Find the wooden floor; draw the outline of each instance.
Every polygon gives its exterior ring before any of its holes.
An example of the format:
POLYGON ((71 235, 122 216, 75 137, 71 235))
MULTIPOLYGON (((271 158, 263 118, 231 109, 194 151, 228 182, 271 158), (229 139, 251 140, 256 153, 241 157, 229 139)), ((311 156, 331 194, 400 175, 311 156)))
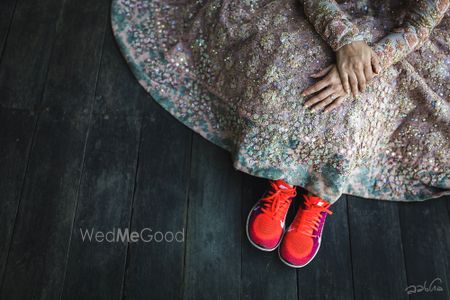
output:
POLYGON ((297 270, 284 266, 274 253, 264 253, 253 248, 246 239, 244 227, 247 212, 266 187, 266 181, 233 170, 229 154, 194 134, 157 105, 134 79, 116 46, 111 32, 109 14, 110 0, 1 0, 0 5, 0 274, 1 281, 0 299, 302 299, 450 299, 450 206, 448 198, 409 204, 369 200, 344 196, 333 207, 334 214, 328 218, 321 250, 313 262, 305 268, 297 270), (149 227, 157 240, 162 237, 155 232, 169 233, 184 232, 183 241, 91 242, 83 241, 80 230, 109 231, 128 228, 136 232, 149 227), (420 291, 419 285, 430 285, 433 280, 434 291, 420 291), (417 292, 409 295, 405 290, 411 285, 417 286, 417 292))

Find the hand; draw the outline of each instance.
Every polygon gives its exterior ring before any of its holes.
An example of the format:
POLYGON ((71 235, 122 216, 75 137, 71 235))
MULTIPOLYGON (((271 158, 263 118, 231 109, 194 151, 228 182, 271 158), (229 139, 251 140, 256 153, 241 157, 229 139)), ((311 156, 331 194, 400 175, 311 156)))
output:
POLYGON ((323 77, 322 79, 306 89, 300 94, 303 96, 307 96, 313 94, 317 92, 317 94, 305 102, 305 107, 307 108, 312 107, 312 110, 315 111, 320 110, 326 107, 325 112, 329 112, 339 106, 344 102, 347 97, 347 93, 345 92, 339 76, 339 74, 336 65, 332 64, 324 69, 310 76, 316 78, 323 77))
POLYGON ((359 91, 361 93, 365 90, 366 86, 372 79, 376 75, 381 71, 381 66, 378 58, 374 51, 363 41, 357 41, 343 46, 336 51, 337 67, 342 84, 346 93, 350 93, 350 88, 354 96, 357 96, 359 91))

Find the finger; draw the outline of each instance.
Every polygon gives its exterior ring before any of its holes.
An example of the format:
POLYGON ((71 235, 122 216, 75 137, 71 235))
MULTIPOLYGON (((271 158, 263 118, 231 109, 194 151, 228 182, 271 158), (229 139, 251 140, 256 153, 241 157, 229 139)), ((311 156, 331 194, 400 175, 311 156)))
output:
POLYGON ((363 68, 359 67, 356 72, 356 76, 358 81, 358 86, 359 90, 361 93, 364 92, 364 91, 366 87, 366 79, 364 73, 363 68))
POLYGON ((353 73, 349 73, 349 80, 353 96, 358 96, 358 83, 356 75, 353 73))
POLYGON ((330 95, 325 99, 317 104, 311 110, 318 111, 322 109, 327 106, 335 100, 337 98, 333 95, 330 95))
POLYGON ((372 51, 372 55, 371 60, 372 67, 375 74, 379 74, 381 71, 381 64, 378 57, 374 51, 372 51))
POLYGON ((341 96, 334 100, 333 103, 332 103, 325 108, 324 112, 328 113, 329 112, 330 112, 343 104, 346 99, 346 96, 341 96))
POLYGON ((330 84, 328 79, 322 79, 308 88, 304 90, 301 94, 301 96, 307 96, 317 92, 328 86, 330 84))
POLYGON ((319 102, 324 100, 333 93, 333 89, 332 88, 328 88, 326 89, 305 102, 305 107, 307 108, 312 106, 318 103, 319 102))
POLYGON ((312 74, 311 77, 316 78, 321 77, 325 75, 330 71, 333 66, 334 65, 329 65, 329 66, 321 70, 316 73, 312 74))
POLYGON ((366 84, 370 82, 373 79, 374 75, 372 70, 372 66, 370 64, 366 64, 364 67, 364 73, 366 80, 366 84))
POLYGON ((341 81, 341 83, 344 89, 345 93, 349 94, 350 92, 349 76, 348 76, 347 72, 343 71, 341 72, 340 70, 339 74, 341 81))

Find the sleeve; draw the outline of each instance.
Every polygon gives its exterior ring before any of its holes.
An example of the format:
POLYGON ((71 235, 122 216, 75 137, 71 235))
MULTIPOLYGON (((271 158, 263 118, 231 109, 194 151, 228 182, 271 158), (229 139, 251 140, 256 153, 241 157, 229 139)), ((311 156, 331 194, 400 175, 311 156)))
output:
POLYGON ((330 46, 335 51, 336 51, 343 46, 354 41, 360 41, 364 40, 364 36, 359 30, 356 25, 352 24, 349 18, 334 0, 303 0, 304 11, 306 16, 309 21, 313 25, 315 29, 330 46))
POLYGON ((433 29, 443 18, 449 6, 449 0, 413 0, 410 4, 402 23, 399 28, 395 29, 374 45, 374 50, 379 57, 383 68, 389 67, 397 62, 422 45, 428 38, 433 29))

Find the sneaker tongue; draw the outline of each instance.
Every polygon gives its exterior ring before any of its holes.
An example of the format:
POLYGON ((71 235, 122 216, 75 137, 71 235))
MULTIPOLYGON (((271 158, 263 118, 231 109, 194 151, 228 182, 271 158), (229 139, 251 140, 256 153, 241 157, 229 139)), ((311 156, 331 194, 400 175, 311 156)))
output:
POLYGON ((278 183, 278 187, 281 189, 288 189, 292 188, 292 186, 283 181, 279 181, 278 183))

